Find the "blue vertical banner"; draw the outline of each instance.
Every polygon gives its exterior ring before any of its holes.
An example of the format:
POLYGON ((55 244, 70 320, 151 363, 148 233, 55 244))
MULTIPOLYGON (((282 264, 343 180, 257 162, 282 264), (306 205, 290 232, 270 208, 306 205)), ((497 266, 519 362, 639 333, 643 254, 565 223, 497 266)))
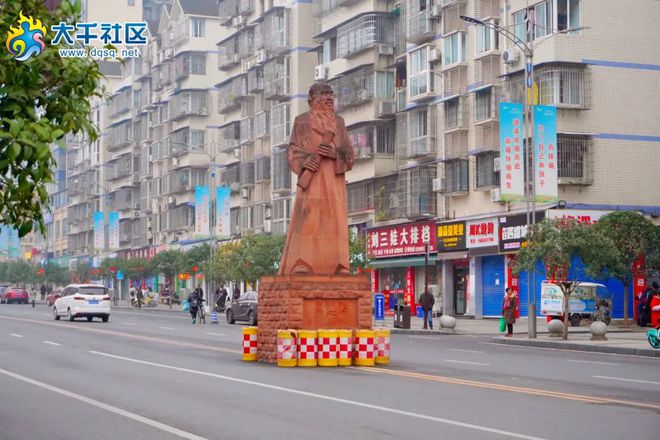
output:
POLYGON ((115 211, 110 211, 108 219, 109 241, 109 247, 110 251, 114 251, 119 249, 119 212, 115 211))
POLYGON ((384 320, 385 299, 384 294, 380 293, 376 293, 374 296, 374 320, 384 320))
POLYGON ((226 186, 220 186, 216 188, 216 221, 215 234, 218 239, 230 239, 230 188, 226 186))
POLYGON ((195 191, 195 237, 200 238, 204 238, 210 236, 210 194, 208 186, 196 186, 195 191))
POLYGON ((523 121, 523 105, 515 103, 499 103, 500 123, 500 199, 503 201, 520 201, 524 200, 524 173, 523 144, 522 139, 524 138, 523 121))
POLYGON ((95 211, 93 217, 93 223, 94 245, 94 251, 97 252, 103 251, 105 246, 105 234, 104 213, 99 211, 95 211))
POLYGON ((535 178, 536 202, 553 202, 558 200, 558 172, 557 149, 557 109, 553 106, 546 106, 538 105, 533 108, 534 114, 534 131, 535 149, 534 153, 535 167, 535 178))

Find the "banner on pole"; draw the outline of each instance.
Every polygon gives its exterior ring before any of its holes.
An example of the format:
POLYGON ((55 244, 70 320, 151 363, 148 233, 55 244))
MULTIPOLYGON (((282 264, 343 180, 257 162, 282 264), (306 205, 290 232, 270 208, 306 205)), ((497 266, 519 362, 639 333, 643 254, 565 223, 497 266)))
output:
POLYGON ((231 191, 229 187, 225 186, 216 187, 216 221, 215 234, 217 239, 229 239, 231 234, 230 223, 230 195, 231 191))
POLYGON ((524 176, 523 145, 522 140, 524 135, 523 126, 523 105, 515 103, 499 103, 500 123, 500 199, 503 201, 520 201, 524 200, 524 176))
POLYGON ((210 236, 210 207, 209 186, 196 186, 195 191, 195 237, 200 238, 204 238, 210 236))
POLYGON ((118 250, 120 246, 119 245, 119 212, 115 211, 110 211, 108 219, 109 239, 109 248, 111 251, 118 250))
POLYGON ((105 230, 104 213, 99 211, 95 211, 93 217, 93 223, 94 245, 94 251, 97 252, 103 251, 105 247, 105 230))
POLYGON ((534 115, 534 129, 535 149, 534 153, 535 167, 535 184, 536 202, 553 202, 558 200, 558 173, 557 150, 557 111, 556 107, 538 105, 533 107, 534 115))

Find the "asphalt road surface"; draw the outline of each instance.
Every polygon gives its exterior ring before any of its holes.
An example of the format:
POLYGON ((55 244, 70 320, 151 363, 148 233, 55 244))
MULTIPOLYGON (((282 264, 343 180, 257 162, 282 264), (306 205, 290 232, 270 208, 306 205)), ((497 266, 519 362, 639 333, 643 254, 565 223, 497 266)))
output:
POLYGON ((498 345, 481 336, 392 336, 392 365, 374 368, 287 369, 241 361, 241 325, 192 325, 187 314, 129 311, 113 311, 109 323, 54 321, 47 306, 0 305, 0 440, 145 439, 483 439, 660 439, 660 359, 498 345))

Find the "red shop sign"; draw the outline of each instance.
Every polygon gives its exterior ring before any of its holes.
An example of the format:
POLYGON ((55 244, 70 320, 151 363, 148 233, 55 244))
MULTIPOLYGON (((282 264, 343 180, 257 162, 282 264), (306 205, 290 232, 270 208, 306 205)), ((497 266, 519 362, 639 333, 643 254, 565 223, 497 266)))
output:
POLYGON ((432 253, 436 252, 435 222, 429 221, 430 222, 415 223, 372 229, 368 231, 367 254, 371 257, 380 258, 400 256, 424 254, 426 250, 425 243, 429 245, 428 250, 432 253))

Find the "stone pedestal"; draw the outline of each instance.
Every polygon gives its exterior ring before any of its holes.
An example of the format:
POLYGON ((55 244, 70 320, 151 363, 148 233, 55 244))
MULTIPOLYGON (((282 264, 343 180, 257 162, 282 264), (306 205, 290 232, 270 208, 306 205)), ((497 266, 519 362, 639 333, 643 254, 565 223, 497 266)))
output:
POLYGON ((260 361, 275 363, 277 359, 277 331, 287 329, 305 329, 309 330, 328 329, 369 329, 372 325, 372 297, 370 279, 365 275, 284 275, 284 276, 261 277, 259 287, 258 322, 258 356, 260 361))

